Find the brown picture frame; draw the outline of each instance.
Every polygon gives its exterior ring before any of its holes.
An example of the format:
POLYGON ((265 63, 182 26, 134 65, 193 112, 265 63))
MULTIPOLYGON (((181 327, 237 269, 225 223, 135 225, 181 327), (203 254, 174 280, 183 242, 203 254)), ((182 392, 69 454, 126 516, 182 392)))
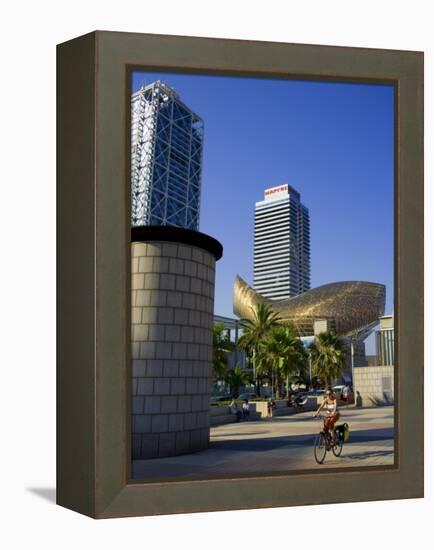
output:
POLYGON ((423 497, 423 53, 418 52, 274 43, 97 31, 58 45, 57 111, 58 115, 58 296, 57 423, 57 504, 95 518, 115 517, 423 497), (129 173, 128 78, 133 67, 151 70, 394 84, 395 90, 395 311, 396 457, 394 466, 275 475, 204 480, 139 483, 130 479, 129 343, 130 339, 130 214, 128 182, 129 173))

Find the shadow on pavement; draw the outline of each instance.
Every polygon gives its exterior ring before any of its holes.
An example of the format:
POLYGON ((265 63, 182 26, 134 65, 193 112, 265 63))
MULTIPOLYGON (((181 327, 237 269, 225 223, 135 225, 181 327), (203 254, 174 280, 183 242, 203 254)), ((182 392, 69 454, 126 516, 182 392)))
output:
POLYGON ((230 433, 232 432, 226 433, 217 433, 219 434, 214 433, 212 429, 211 428, 211 433, 213 438, 216 437, 220 437, 218 438, 225 437, 239 436, 252 435, 260 435, 268 433, 267 431, 254 432, 250 432, 246 433, 247 432, 237 433, 230 433))
MULTIPOLYGON (((231 451, 246 452, 257 451, 255 452, 268 451, 290 445, 303 446, 311 446, 317 434, 305 434, 289 436, 282 436, 266 438, 247 438, 236 440, 211 441, 209 449, 214 449, 231 451)), ((393 428, 383 428, 381 429, 359 430, 351 433, 349 443, 358 443, 373 442, 393 439, 394 435, 393 428)))
POLYGON ((209 449, 215 449, 227 451, 255 452, 268 451, 290 445, 311 445, 314 437, 312 434, 302 434, 304 435, 288 436, 282 436, 266 438, 257 438, 237 440, 211 441, 210 444, 209 449))
POLYGON ((371 458, 389 456, 394 454, 394 450, 392 449, 393 450, 377 451, 372 451, 360 452, 348 454, 345 455, 345 458, 355 460, 363 460, 371 458))
POLYGON ((352 432, 350 426, 350 434, 349 443, 357 443, 374 442, 384 440, 390 440, 394 439, 394 428, 381 428, 375 429, 359 430, 352 432))
MULTIPOLYGON (((224 470, 233 472, 234 464, 245 464, 258 461, 258 455, 249 457, 249 453, 260 453, 287 448, 290 454, 291 446, 305 449, 309 451, 313 448, 316 433, 258 438, 253 434, 242 434, 249 437, 242 439, 227 439, 211 441, 209 447, 205 450, 176 457, 135 461, 133 463, 133 479, 155 478, 159 479, 179 477, 197 479, 204 475, 219 474, 224 470)), ((378 450, 379 442, 383 442, 393 440, 394 434, 393 428, 380 428, 355 431, 351 433, 349 443, 345 444, 343 457, 351 461, 364 460, 377 457, 386 457, 393 454, 393 449, 378 450), (364 451, 351 452, 351 443, 356 445, 377 442, 377 449, 368 449, 364 451)), ((280 456, 276 456, 273 460, 282 464, 286 461, 280 456)), ((231 437, 237 434, 227 434, 231 437)))
MULTIPOLYGON (((268 417, 262 421, 269 422, 283 423, 286 422, 311 422, 318 421, 320 426, 319 418, 314 418, 312 411, 312 415, 307 415, 307 411, 302 411, 299 413, 276 417, 268 417), (305 416, 301 417, 302 413, 305 416)), ((379 421, 375 419, 366 418, 366 416, 359 412, 352 410, 341 410, 341 417, 338 423, 349 421, 357 421, 358 418, 363 419, 363 422, 379 421)), ((381 416, 381 421, 394 418, 394 414, 389 414, 381 416)))
POLYGON ((313 414, 310 416, 301 417, 297 414, 290 414, 292 415, 287 415, 278 417, 266 418, 263 421, 271 423, 277 422, 276 423, 296 421, 299 422, 304 422, 308 421, 310 422, 314 421, 313 414))

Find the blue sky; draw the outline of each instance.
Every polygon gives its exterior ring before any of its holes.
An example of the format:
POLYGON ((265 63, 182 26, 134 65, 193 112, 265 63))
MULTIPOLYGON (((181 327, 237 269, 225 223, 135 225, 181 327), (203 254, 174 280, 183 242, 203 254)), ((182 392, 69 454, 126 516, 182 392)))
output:
MULTIPOLYGON (((237 273, 251 284, 253 277, 253 219, 255 202, 262 200, 264 189, 287 182, 300 192, 302 202, 310 209, 311 229, 311 287, 330 282, 348 280, 365 280, 386 284, 386 312, 393 310, 393 124, 394 116, 393 86, 231 77, 167 73, 135 72, 133 76, 133 91, 158 79, 163 80, 177 91, 183 101, 204 120, 205 130, 201 202, 200 230, 220 240, 224 248, 224 256, 216 265, 216 314, 232 316, 232 287, 237 273)), ((373 339, 369 338, 367 353, 374 353, 373 339)))

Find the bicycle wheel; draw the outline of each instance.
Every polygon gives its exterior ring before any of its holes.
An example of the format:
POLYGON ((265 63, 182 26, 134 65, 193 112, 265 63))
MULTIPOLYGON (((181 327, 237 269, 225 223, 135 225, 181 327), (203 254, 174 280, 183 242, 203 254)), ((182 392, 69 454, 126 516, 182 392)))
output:
POLYGON ((320 432, 317 436, 315 441, 314 450, 314 455, 315 459, 318 464, 322 464, 324 461, 326 454, 327 450, 326 447, 326 442, 325 437, 323 432, 320 432))
POLYGON ((343 441, 342 439, 338 437, 336 444, 332 446, 332 451, 335 457, 339 457, 341 455, 343 447, 343 441))

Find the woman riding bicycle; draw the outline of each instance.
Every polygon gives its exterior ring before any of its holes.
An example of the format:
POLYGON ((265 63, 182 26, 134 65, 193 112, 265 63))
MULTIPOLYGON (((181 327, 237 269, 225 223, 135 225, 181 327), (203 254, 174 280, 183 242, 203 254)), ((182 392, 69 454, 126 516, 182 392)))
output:
POLYGON ((322 403, 316 412, 314 417, 318 416, 322 409, 326 409, 326 415, 324 419, 324 428, 329 431, 334 441, 336 441, 336 435, 334 426, 336 422, 340 416, 337 405, 337 400, 333 392, 329 387, 325 393, 325 397, 322 403))

